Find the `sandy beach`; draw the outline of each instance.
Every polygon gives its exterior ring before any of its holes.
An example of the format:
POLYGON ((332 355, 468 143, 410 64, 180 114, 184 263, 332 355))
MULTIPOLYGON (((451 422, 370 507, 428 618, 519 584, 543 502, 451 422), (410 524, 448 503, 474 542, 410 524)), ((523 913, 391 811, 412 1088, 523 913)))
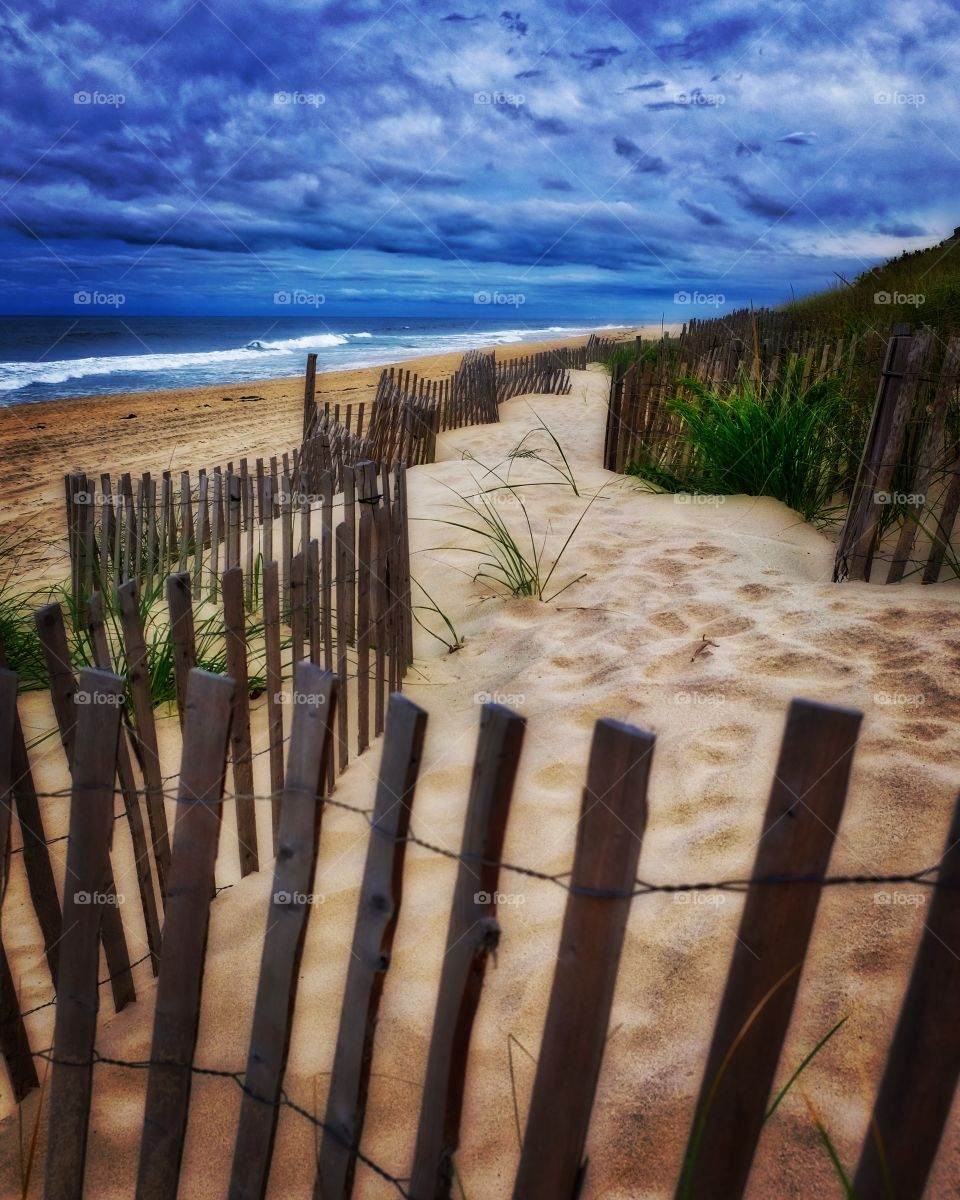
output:
MULTIPOLYGON (((596 367, 574 375, 571 396, 516 398, 501 407, 501 422, 442 434, 436 463, 410 471, 412 575, 425 582, 465 643, 455 654, 420 629, 407 694, 431 714, 412 827, 428 842, 453 849, 459 844, 481 701, 492 696, 527 716, 527 732, 503 858, 550 873, 568 870, 592 728, 600 717, 616 717, 657 733, 648 821, 639 874, 654 883, 744 877, 751 867, 788 704, 794 695, 862 708, 865 715, 847 805, 831 863, 833 872, 880 873, 923 868, 939 859, 955 794, 960 735, 955 679, 960 660, 951 589, 831 584, 832 543, 776 500, 726 497, 709 504, 650 492, 600 468, 607 380, 596 367), (542 418, 570 459, 580 497, 532 458, 512 466, 549 558, 594 499, 555 576, 557 588, 584 575, 552 603, 506 597, 471 579, 476 563, 450 525, 454 495, 472 493, 542 418)), ((582 1200, 660 1200, 673 1194, 741 908, 737 894, 699 893, 697 902, 660 895, 634 899, 587 1150, 590 1162, 582 1200)), ((776 1087, 842 1016, 848 1019, 765 1128, 748 1191, 752 1200, 836 1195, 840 1188, 803 1097, 821 1117, 847 1169, 854 1165, 923 919, 922 890, 843 887, 824 894, 776 1087)), ((488 972, 473 1037, 458 1172, 466 1200, 509 1198, 519 1149, 513 1104, 525 1119, 565 901, 561 888, 504 871, 497 966, 488 972)), ((269 453, 297 431, 300 397, 297 380, 255 387, 268 401, 230 404, 231 426, 201 407, 215 397, 109 398, 88 423, 82 403, 38 406, 28 416, 49 426, 46 478, 27 459, 19 519, 47 514, 58 495, 54 461, 92 467, 195 465, 218 455, 269 453), (139 404, 138 421, 120 421, 139 404)), ((408 1174, 456 864, 414 844, 408 850, 403 904, 380 1015, 364 1151, 395 1176, 408 1174)), ((367 833, 363 819, 333 807, 325 813, 315 888, 323 896, 310 921, 286 1084, 289 1099, 322 1116, 367 833)), ((204 1067, 244 1069, 270 881, 269 869, 235 883, 234 813, 226 806, 217 878, 234 884, 213 905, 197 1060, 204 1067)), ((95 1073, 86 1194, 109 1200, 133 1194, 146 1073, 99 1065, 95 1073)), ((201 1200, 224 1195, 241 1095, 234 1082, 196 1077, 180 1195, 201 1200)), ((269 1196, 284 1200, 311 1195, 315 1128, 291 1110, 282 1111, 269 1196)), ((24 1009, 50 998, 21 878, 16 874, 3 913, 24 1009)), ((149 1054, 153 982, 145 964, 135 971, 141 998, 117 1017, 101 990, 101 1053, 135 1061, 149 1054)), ((960 1173, 960 1122, 950 1121, 927 1195, 952 1196, 960 1173)), ((380 742, 341 776, 336 799, 364 807, 370 803, 380 742)), ((16 1115, 0 1124, 0 1175, 12 1181, 18 1168, 16 1115)), ((38 788, 64 786, 62 755, 50 748, 37 756, 38 788)), ((21 703, 29 734, 52 726, 48 697, 34 693, 21 703)), ((396 1189, 361 1166, 355 1195, 370 1200, 396 1196, 396 1189)), ((175 772, 179 732, 172 716, 160 722, 164 772, 175 772)), ((32 1043, 49 1045, 53 1009, 28 1018, 32 1043)), ((20 411, 0 413, 5 449, 24 437, 20 411)), ((54 801, 47 835, 63 832, 67 804, 54 801)), ((322 379, 321 388, 364 388, 370 381, 322 379)), ((254 705, 255 746, 264 742, 261 700, 254 705)), ((257 790, 268 790, 265 758, 256 759, 257 790)), ((25 1104, 25 1129, 38 1108, 36 1094, 25 1104)), ((127 850, 117 836, 118 882, 127 850)), ((258 824, 265 840, 270 816, 263 805, 258 824)))
MULTIPOLYGON (((304 382, 303 375, 235 385, 140 393, 124 393, 0 406, 0 456, 6 467, 0 479, 0 537, 24 542, 23 573, 33 581, 55 582, 69 572, 63 554, 63 475, 75 469, 92 475, 172 471, 192 471, 245 457, 251 461, 292 450, 301 433, 304 382)), ((318 371, 318 403, 371 404, 382 369, 380 365, 352 371, 318 371)), ((463 355, 459 352, 404 360, 401 367, 431 379, 441 379, 457 368, 463 355)), ((496 348, 498 360, 507 360, 555 346, 583 344, 585 337, 552 341, 505 344, 496 348)), ((618 330, 618 336, 660 336, 660 326, 618 330)))

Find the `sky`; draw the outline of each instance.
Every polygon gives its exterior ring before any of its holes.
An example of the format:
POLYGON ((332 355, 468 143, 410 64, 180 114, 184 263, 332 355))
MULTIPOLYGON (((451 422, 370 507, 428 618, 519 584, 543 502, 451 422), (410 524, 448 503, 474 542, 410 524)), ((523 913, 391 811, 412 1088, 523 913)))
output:
POLYGON ((939 242, 960 224, 958 98, 952 71, 960 45, 960 11, 941 0, 752 4, 721 0, 625 3, 620 0, 545 0, 513 10, 434 1, 184 0, 131 4, 95 0, 0 2, 0 309, 8 313, 114 313, 120 296, 126 313, 303 314, 455 316, 564 316, 616 321, 708 317, 745 303, 774 304, 860 272, 894 254, 939 242))

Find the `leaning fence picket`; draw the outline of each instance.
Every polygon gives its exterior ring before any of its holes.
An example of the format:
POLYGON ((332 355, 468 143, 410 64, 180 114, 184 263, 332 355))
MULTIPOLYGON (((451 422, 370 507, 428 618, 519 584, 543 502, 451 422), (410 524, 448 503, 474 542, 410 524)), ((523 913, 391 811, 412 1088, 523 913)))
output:
POLYGON ((348 1200, 352 1193, 357 1151, 363 1129, 379 1006, 400 907, 406 842, 428 715, 405 697, 393 695, 390 702, 367 853, 359 899, 326 1110, 325 1127, 314 1194, 315 1200, 348 1200))
POLYGON ((866 1199, 875 1196, 922 1197, 950 1111, 960 1071, 960 1029, 956 1017, 956 999, 960 991, 960 959, 955 952, 960 943, 960 801, 956 802, 933 896, 923 922, 923 932, 854 1180, 854 1195, 866 1199))
MULTIPOLYGON (((153 975, 158 973, 161 933, 150 861, 150 854, 139 803, 139 796, 127 739, 121 733, 117 753, 117 777, 126 812, 134 854, 135 866, 153 975)), ((114 670, 104 619, 103 597, 99 591, 91 595, 88 607, 88 623, 95 665, 100 670, 110 672, 114 670)), ((129 717, 124 709, 123 722, 126 727, 129 717)))
POLYGON ((246 633, 242 568, 236 564, 223 574, 221 582, 224 616, 227 668, 230 678, 236 682, 230 743, 240 867, 242 877, 258 870, 258 849, 252 756, 246 633))
MULTIPOLYGON (((0 935, 0 1051, 6 1063, 15 1101, 19 1103, 39 1082, 20 1008, 16 987, 0 935)), ((6 892, 10 834, 12 824, 14 743, 18 717, 17 710, 18 675, 5 669, 0 669, 0 907, 6 892)), ((2 932, 2 911, 0 911, 0 932, 2 932)))
POLYGON ((230 1200, 262 1200, 266 1192, 278 1116, 278 1103, 286 1066, 304 942, 313 901, 312 892, 321 826, 323 785, 326 775, 326 759, 332 752, 332 731, 338 684, 336 678, 310 662, 302 662, 296 665, 293 686, 295 702, 286 780, 281 810, 278 845, 245 1078, 245 1091, 240 1112, 229 1191, 230 1200))
POLYGON ((781 1050, 791 1016, 828 862, 843 810, 853 754, 861 720, 859 711, 796 699, 791 703, 753 870, 753 879, 790 878, 805 880, 779 892, 753 882, 748 889, 721 1006, 714 1030, 677 1194, 678 1200, 705 1200, 721 1195, 732 1199, 743 1195, 763 1121, 781 1050))
POLYGON ((185 714, 186 690, 189 673, 196 665, 195 633, 190 575, 185 570, 167 577, 167 595, 174 668, 178 716, 182 730, 185 714))
MULTIPOLYGON (((99 698, 78 687, 71 666, 62 609, 53 601, 37 610, 35 616, 39 640, 43 649, 49 677, 52 704, 69 770, 73 776, 77 756, 79 715, 99 698)), ((120 915, 112 872, 108 865, 108 876, 105 891, 112 899, 105 901, 100 928, 106 960, 109 968, 114 1002, 117 1013, 136 998, 125 935, 120 915)), ((115 761, 117 752, 114 745, 113 756, 115 761)))
POLYGON ((148 659, 139 607, 139 594, 136 580, 130 579, 119 588, 118 593, 121 626, 124 640, 128 683, 133 703, 139 764, 144 778, 147 811, 161 896, 166 895, 166 875, 169 868, 170 847, 156 730, 152 702, 148 659))
POLYGON ((101 918, 113 906, 103 902, 112 894, 109 849, 113 820, 113 797, 123 680, 114 674, 86 668, 80 678, 80 691, 95 700, 80 707, 72 767, 73 774, 66 876, 72 882, 64 890, 64 938, 61 950, 54 1033, 49 1106, 49 1125, 44 1192, 45 1200, 82 1200, 99 996, 98 977, 101 918))
POLYGON ((428 1058, 409 1191, 414 1200, 430 1200, 448 1194, 452 1176, 452 1157, 457 1150, 470 1036, 480 997, 487 958, 496 950, 499 939, 496 906, 499 865, 511 797, 525 729, 525 719, 500 705, 489 703, 482 707, 477 747, 428 1058))
POLYGON ((191 1068, 196 1047, 210 905, 215 885, 214 871, 220 827, 228 741, 235 685, 231 680, 194 669, 189 682, 177 810, 175 847, 170 866, 163 945, 157 989, 137 1187, 137 1200, 176 1200, 191 1089, 191 1068))
MULTIPOLYGON (((15 707, 12 742, 11 781, 13 801, 21 836, 24 864, 31 901, 43 939, 45 956, 54 987, 57 983, 59 964, 59 947, 62 930, 61 910, 40 808, 19 713, 15 707)), ((6 656, 0 645, 0 668, 6 669, 6 656)))
POLYGON ((655 736, 615 721, 605 720, 596 724, 582 806, 563 928, 513 1196, 515 1200, 574 1200, 583 1171, 583 1155, 605 1043, 639 854, 647 820, 647 789, 655 736))
POLYGON ((283 744, 283 707, 280 620, 280 602, 278 564, 273 561, 265 561, 263 569, 263 611, 269 757, 273 848, 276 855, 281 797, 284 781, 283 744))

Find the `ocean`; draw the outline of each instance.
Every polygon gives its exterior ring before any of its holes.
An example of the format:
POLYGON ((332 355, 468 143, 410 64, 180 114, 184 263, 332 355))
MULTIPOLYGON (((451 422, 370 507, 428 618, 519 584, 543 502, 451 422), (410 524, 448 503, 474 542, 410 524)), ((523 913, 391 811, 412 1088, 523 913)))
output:
POLYGON ((224 384, 230 386, 262 379, 303 374, 307 352, 318 353, 318 371, 371 366, 431 354, 573 336, 599 329, 625 328, 546 319, 525 324, 507 319, 312 318, 308 316, 272 318, 236 317, 0 317, 0 405, 67 397, 224 384))

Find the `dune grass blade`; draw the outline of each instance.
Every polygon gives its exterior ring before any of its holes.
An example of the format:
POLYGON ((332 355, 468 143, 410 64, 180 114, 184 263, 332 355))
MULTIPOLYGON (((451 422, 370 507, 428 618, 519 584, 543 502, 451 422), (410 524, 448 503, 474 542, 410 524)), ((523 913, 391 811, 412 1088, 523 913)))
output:
POLYGON ((847 1175, 827 1129, 810 1099, 804 1095, 803 1099, 816 1129, 820 1140, 826 1150, 847 1200, 856 1200, 856 1195, 852 1184, 847 1175))
POLYGON ((464 642, 457 632, 451 620, 439 606, 432 596, 418 580, 411 576, 411 580, 423 593, 430 604, 413 606, 412 610, 414 618, 420 626, 431 636, 445 645, 450 653, 463 648, 464 642), (419 610, 432 612, 439 616, 449 633, 452 641, 448 641, 429 627, 416 615, 419 610))
POLYGON ((779 1092, 764 1117, 764 1122, 769 1120, 806 1067, 833 1036, 843 1025, 849 1019, 845 1016, 838 1021, 804 1058, 779 1092))
POLYGON ((689 1150, 684 1164, 679 1193, 680 1200, 684 1200, 689 1194, 692 1183, 694 1170, 699 1154, 708 1118, 720 1084, 739 1046, 749 1030, 777 991, 795 974, 800 970, 802 964, 796 964, 787 971, 768 991, 761 999, 747 1018, 725 1055, 711 1084, 692 1136, 689 1150))

